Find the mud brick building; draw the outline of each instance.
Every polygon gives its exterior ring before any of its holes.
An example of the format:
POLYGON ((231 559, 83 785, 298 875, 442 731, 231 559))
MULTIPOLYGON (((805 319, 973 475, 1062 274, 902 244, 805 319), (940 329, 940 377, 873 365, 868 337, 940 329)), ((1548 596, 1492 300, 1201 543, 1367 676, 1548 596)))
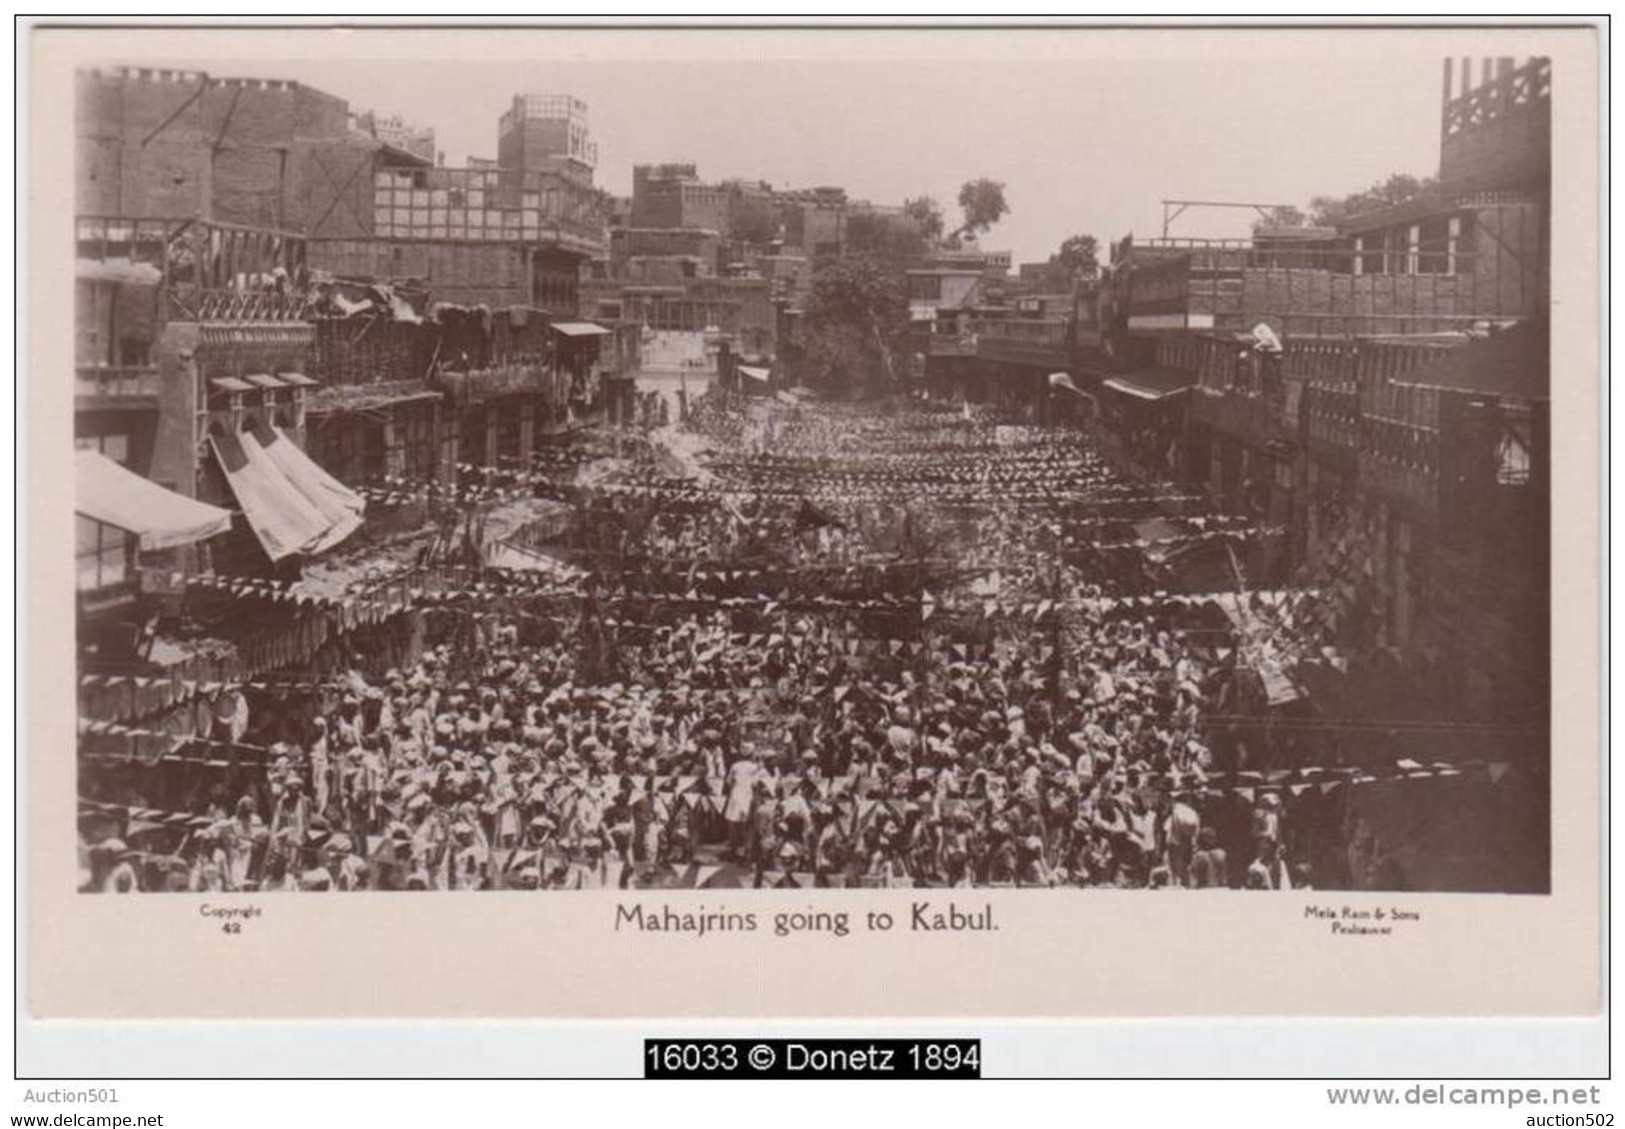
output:
POLYGON ((191 218, 313 235, 356 234, 366 229, 374 168, 402 165, 421 168, 433 163, 355 128, 348 102, 298 82, 217 77, 203 72, 140 68, 107 68, 82 71, 77 77, 76 131, 76 208, 83 215, 191 218))

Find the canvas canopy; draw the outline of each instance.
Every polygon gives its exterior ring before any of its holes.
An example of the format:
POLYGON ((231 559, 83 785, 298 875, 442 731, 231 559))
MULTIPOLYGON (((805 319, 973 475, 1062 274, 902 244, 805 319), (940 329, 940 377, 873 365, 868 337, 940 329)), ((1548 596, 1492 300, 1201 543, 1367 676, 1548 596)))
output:
POLYGON ((80 450, 76 460, 76 513, 135 534, 142 550, 162 550, 200 541, 229 530, 231 521, 230 511, 191 499, 163 487, 131 471, 97 451, 80 450))
POLYGON ((316 555, 342 542, 360 526, 365 500, 319 467, 276 427, 262 424, 251 432, 211 437, 212 447, 254 533, 273 562, 295 554, 316 555))

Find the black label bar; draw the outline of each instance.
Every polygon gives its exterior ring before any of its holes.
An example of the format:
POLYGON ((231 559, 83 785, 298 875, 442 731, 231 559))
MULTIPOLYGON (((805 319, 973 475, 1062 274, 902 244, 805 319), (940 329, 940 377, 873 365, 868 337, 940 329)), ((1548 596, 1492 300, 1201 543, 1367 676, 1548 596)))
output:
POLYGON ((979 1039, 708 1039, 686 1040, 649 1039, 644 1042, 644 1077, 650 1079, 976 1079, 981 1077, 981 1047, 979 1039))

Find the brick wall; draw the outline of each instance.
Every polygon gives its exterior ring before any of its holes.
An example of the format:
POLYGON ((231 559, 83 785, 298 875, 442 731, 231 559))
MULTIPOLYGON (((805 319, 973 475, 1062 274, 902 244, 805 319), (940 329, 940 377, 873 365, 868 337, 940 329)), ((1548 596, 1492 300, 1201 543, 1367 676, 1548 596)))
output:
POLYGON ((516 127, 501 135, 498 144, 498 165, 506 169, 538 169, 548 167, 545 162, 548 157, 569 157, 569 123, 561 119, 524 119, 516 127))
POLYGON ((374 232, 373 183, 376 161, 376 147, 369 139, 345 137, 297 140, 289 154, 286 175, 285 214, 288 228, 315 236, 347 238, 369 235, 374 232))
POLYGON ((80 72, 77 84, 76 129, 76 209, 82 213, 207 218, 246 225, 288 228, 296 225, 303 167, 295 155, 301 141, 342 141, 348 134, 348 103, 295 82, 211 78, 202 72, 120 69, 80 72))
POLYGON ((1472 276, 1462 281, 1471 286, 1475 308, 1506 315, 1532 315, 1542 311, 1546 301, 1546 284, 1549 272, 1541 206, 1532 200, 1483 205, 1472 210, 1470 228, 1474 260, 1472 276))

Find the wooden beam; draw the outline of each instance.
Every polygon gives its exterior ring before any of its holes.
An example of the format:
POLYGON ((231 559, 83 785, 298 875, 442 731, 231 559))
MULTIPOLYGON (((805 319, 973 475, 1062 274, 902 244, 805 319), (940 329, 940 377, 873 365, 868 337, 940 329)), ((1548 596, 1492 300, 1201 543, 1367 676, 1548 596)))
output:
MULTIPOLYGON (((370 166, 372 154, 370 150, 363 154, 361 159, 342 184, 338 186, 334 196, 321 216, 310 226, 309 231, 312 235, 316 234, 334 211, 362 170, 370 166)), ((331 184, 333 179, 324 162, 318 161, 331 184)))
POLYGON ((215 138, 211 145, 211 155, 216 154, 221 150, 223 141, 228 130, 242 93, 243 86, 234 86, 232 99, 215 138))
POLYGON ((197 87, 169 116, 142 139, 140 144, 143 149, 164 131, 201 97, 211 81, 207 76, 202 76, 197 87))

